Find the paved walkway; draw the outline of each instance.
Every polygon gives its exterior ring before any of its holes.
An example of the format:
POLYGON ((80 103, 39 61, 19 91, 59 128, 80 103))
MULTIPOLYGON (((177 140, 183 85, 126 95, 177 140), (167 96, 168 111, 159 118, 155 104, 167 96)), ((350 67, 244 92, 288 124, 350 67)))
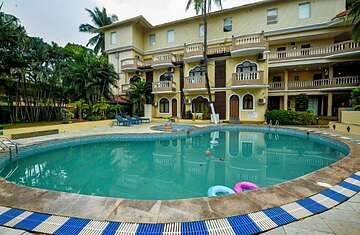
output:
POLYGON ((313 216, 298 222, 292 223, 265 233, 269 235, 304 234, 309 235, 335 235, 360 235, 360 194, 357 194, 352 198, 348 201, 330 210, 318 215, 313 216))

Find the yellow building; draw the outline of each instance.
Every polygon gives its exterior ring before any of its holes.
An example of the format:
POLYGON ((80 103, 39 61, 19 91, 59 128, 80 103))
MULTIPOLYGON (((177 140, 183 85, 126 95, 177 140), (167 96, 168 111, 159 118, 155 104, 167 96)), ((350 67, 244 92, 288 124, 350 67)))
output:
MULTIPOLYGON (((208 21, 209 61, 209 76, 211 89, 216 111, 222 120, 249 122, 263 122, 266 109, 289 109, 297 111, 309 109, 319 116, 336 117, 338 108, 348 106, 350 90, 359 86, 360 44, 351 40, 351 26, 343 22, 351 2, 348 0, 264 0, 259 2, 210 13, 208 21), (297 96, 305 93, 309 98, 307 105, 300 105, 297 96)), ((207 95, 204 76, 200 65, 203 58, 203 27, 201 15, 159 25, 153 26, 143 16, 139 16, 104 27, 107 55, 120 76, 120 83, 116 95, 124 96, 131 83, 138 79, 142 79, 152 84, 152 91, 154 95, 153 110, 153 117, 172 117, 184 118, 189 111, 200 118, 207 108, 207 95)))

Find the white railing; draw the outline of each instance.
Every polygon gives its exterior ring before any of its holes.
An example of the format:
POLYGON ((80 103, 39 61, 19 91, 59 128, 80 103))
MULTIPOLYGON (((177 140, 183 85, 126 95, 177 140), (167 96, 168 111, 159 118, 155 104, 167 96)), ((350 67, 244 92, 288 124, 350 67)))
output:
POLYGON ((306 88, 310 88, 323 87, 330 86, 331 84, 331 80, 329 79, 320 79, 322 80, 318 80, 302 81, 289 81, 288 85, 289 89, 306 88))
POLYGON ((273 82, 269 83, 269 88, 272 89, 284 89, 284 82, 273 82))
POLYGON ((160 54, 162 55, 157 55, 153 57, 153 64, 170 63, 172 63, 174 60, 174 56, 171 54, 160 54))
POLYGON ((141 67, 143 66, 143 62, 140 59, 136 58, 127 58, 129 59, 125 59, 121 61, 121 65, 123 69, 124 68, 135 67, 133 68, 141 67))
POLYGON ((360 85, 360 76, 348 76, 346 77, 340 77, 334 78, 333 83, 336 86, 343 86, 352 85, 357 86, 355 85, 360 85))
POLYGON ((186 53, 190 53, 197 52, 205 50, 204 49, 203 43, 195 43, 191 44, 185 45, 185 51, 186 53))
POLYGON ((241 45, 255 44, 263 42, 262 41, 262 35, 258 34, 259 35, 242 36, 238 37, 234 37, 233 39, 234 45, 238 46, 241 45))
POLYGON ((189 84, 195 84, 204 83, 205 81, 205 77, 203 76, 190 76, 192 77, 187 77, 185 78, 185 82, 189 84))
POLYGON ((160 82, 155 82, 153 83, 153 87, 154 89, 163 88, 176 88, 176 83, 173 81, 158 81, 160 82))
POLYGON ((242 81, 243 80, 255 80, 260 79, 260 71, 255 71, 257 72, 247 72, 235 73, 234 76, 234 80, 242 81))
POLYGON ((282 51, 272 52, 269 55, 269 59, 272 60, 278 60, 290 58, 294 58, 311 57, 329 55, 333 55, 344 52, 350 51, 354 51, 360 49, 360 42, 348 41, 343 41, 345 42, 335 43, 335 44, 324 47, 303 48, 299 49, 294 49, 282 51))

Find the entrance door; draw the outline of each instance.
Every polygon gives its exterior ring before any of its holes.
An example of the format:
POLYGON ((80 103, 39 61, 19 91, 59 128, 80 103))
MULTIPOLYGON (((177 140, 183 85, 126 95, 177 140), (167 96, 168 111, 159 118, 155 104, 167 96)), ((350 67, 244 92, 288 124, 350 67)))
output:
POLYGON ((177 101, 178 100, 174 99, 172 101, 172 117, 177 117, 177 101))
POLYGON ((239 97, 235 95, 233 95, 230 99, 230 120, 239 120, 239 97))
POLYGON ((222 91, 220 92, 216 92, 215 95, 215 105, 214 103, 216 113, 219 114, 220 121, 221 120, 225 120, 226 118, 226 92, 222 91))

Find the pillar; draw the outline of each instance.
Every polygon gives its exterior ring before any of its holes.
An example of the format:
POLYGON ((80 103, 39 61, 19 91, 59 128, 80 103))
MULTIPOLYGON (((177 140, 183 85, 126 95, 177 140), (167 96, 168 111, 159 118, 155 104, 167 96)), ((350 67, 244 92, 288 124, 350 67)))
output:
POLYGON ((284 89, 287 90, 288 90, 288 83, 289 75, 288 70, 285 70, 284 73, 284 89))
POLYGON ((288 110, 288 94, 285 94, 284 97, 284 110, 288 110))
POLYGON ((329 79, 332 80, 334 76, 334 74, 333 65, 329 65, 329 79))
POLYGON ((328 107, 327 116, 330 117, 332 116, 333 100, 333 95, 334 94, 330 93, 328 95, 328 107))

